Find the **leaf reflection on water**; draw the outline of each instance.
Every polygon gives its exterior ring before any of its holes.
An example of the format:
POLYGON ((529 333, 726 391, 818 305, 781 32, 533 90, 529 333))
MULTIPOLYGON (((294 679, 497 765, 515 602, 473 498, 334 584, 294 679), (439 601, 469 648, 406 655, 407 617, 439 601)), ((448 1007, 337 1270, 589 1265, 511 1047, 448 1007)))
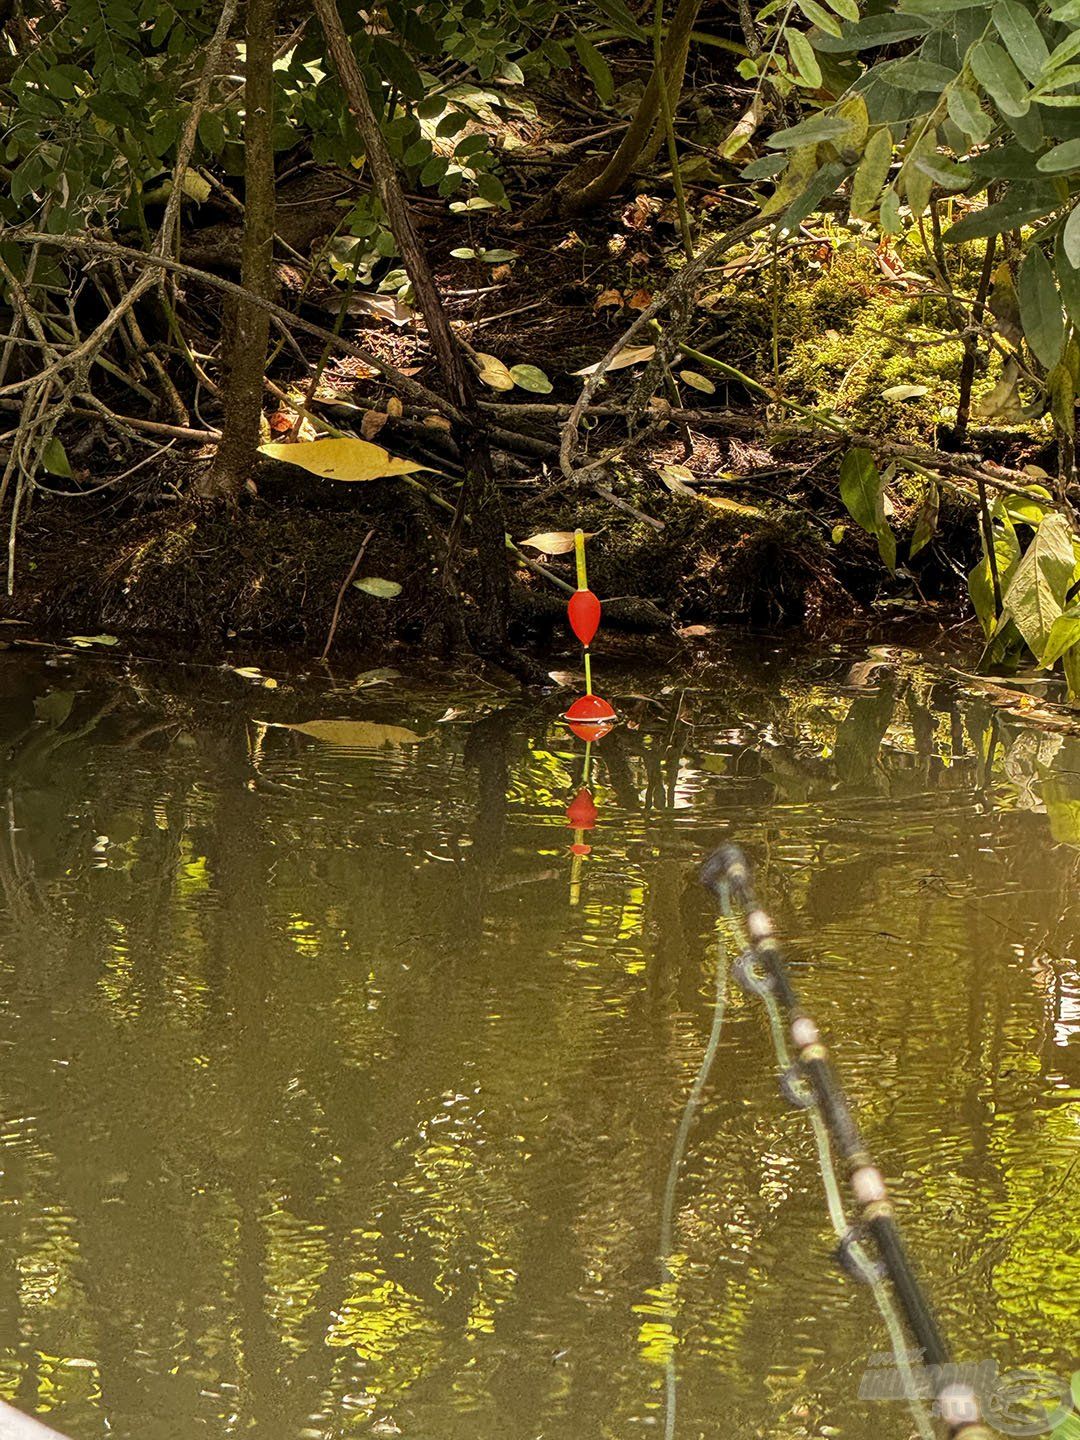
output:
POLYGON ((60 1432, 144 1440, 258 1430, 272 1439, 397 1431, 452 1440, 634 1436, 661 1420, 669 1346, 649 1348, 642 1318, 678 1338, 680 1436, 726 1431, 873 1440, 906 1434, 904 1414, 854 1400, 869 1351, 884 1349, 871 1305, 830 1270, 813 1149, 779 1097, 758 1018, 733 996, 709 1085, 688 1140, 672 1222, 672 1289, 657 1296, 657 1234, 673 1134, 709 1034, 714 987, 710 905, 693 880, 697 860, 727 835, 744 843, 786 934, 807 1000, 829 1025, 861 1119, 912 1218, 911 1243, 961 1354, 1066 1372, 1080 1289, 1075 1207, 1053 1197, 1080 1135, 1080 736, 1048 731, 913 657, 878 658, 730 650, 724 659, 679 677, 604 672, 627 722, 595 754, 596 846, 582 866, 582 904, 569 906, 566 808, 578 787, 580 758, 550 705, 478 694, 380 675, 378 689, 327 693, 291 680, 269 693, 226 673, 128 665, 120 677, 89 655, 50 665, 3 651, 0 710, 0 1248, 0 1395, 34 1401, 60 1432))

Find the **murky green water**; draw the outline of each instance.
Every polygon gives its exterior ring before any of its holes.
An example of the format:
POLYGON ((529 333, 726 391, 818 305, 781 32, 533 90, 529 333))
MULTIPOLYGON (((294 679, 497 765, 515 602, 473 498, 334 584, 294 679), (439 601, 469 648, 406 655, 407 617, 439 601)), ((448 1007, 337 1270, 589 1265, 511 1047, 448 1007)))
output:
POLYGON ((599 820, 575 893, 565 814, 583 759, 549 705, 393 683, 330 694, 324 679, 269 688, 227 672, 0 653, 0 1395, 78 1438, 403 1436, 424 1440, 587 1440, 663 1433, 664 1363, 676 1344, 679 1436, 907 1437, 912 1425, 901 1405, 858 1401, 859 1378, 886 1341, 870 1297, 836 1270, 807 1121, 780 1098, 759 1003, 735 991, 678 1190, 674 1284, 661 1289, 657 1250, 663 1189, 675 1130, 712 1021, 713 914, 695 867, 721 839, 739 838, 759 867, 759 887, 787 936, 800 987, 827 1030, 945 1326, 962 1358, 1069 1373, 1080 1346, 1080 1025, 1080 739, 1036 731, 911 661, 876 671, 853 656, 761 650, 681 676, 608 677, 632 723, 599 746, 595 778, 599 820), (325 736, 260 725, 345 717, 363 726, 325 736))

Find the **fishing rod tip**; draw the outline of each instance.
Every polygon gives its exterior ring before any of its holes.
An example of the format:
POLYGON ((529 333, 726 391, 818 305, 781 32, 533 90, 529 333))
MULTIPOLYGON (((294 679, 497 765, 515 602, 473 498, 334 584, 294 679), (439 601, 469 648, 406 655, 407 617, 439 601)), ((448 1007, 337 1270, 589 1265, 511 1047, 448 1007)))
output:
POLYGON ((745 880, 749 874, 747 861, 740 847, 734 844, 726 844, 717 848, 705 861, 701 867, 699 874, 701 882, 705 887, 715 891, 723 883, 745 880))

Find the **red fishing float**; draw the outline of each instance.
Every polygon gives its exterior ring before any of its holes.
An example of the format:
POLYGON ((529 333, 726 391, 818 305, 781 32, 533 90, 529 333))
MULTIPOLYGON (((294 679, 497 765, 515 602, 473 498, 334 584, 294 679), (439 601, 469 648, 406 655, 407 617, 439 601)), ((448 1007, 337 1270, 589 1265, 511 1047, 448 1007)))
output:
POLYGON ((600 696, 590 693, 575 701, 564 714, 570 729, 578 738, 588 742, 600 740, 613 729, 617 716, 612 706, 600 696))
POLYGON ((570 902, 573 907, 580 903, 583 860, 593 851, 584 838, 596 825, 598 812, 588 785, 591 765, 591 745, 608 734, 616 722, 616 712, 608 702, 593 692, 592 683, 590 645, 600 625, 602 610, 600 599, 588 588, 585 558, 585 535, 579 528, 575 533, 577 588, 568 602, 568 617, 571 628, 584 649, 586 693, 573 702, 564 717, 572 734, 586 742, 583 783, 566 810, 567 823, 573 828, 573 842, 569 848, 572 856, 570 902))
POLYGON ((578 640, 585 648, 589 647, 599 627, 602 611, 601 603, 596 595, 588 588, 579 588, 571 597, 568 603, 568 615, 570 626, 578 640))
POLYGON ((566 812, 567 820, 572 827, 578 830, 590 830, 596 827, 598 816, 597 809, 589 790, 583 786, 578 792, 567 808, 566 812))

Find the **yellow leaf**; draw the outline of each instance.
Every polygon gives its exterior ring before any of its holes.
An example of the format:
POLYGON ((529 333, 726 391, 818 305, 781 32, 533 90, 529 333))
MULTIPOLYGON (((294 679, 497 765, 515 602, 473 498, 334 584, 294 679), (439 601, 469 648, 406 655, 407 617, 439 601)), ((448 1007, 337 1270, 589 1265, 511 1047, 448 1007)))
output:
POLYGON ((259 446, 260 453, 298 466, 316 475, 343 481, 366 481, 423 470, 430 468, 420 463, 392 456, 383 448, 364 440, 345 437, 294 443, 270 443, 259 446))
POLYGON ((706 394, 715 394, 716 387, 711 380, 695 371, 685 369, 678 372, 679 376, 686 384, 699 391, 706 394))
POLYGON ((479 374, 480 380, 491 388, 501 391, 506 391, 514 388, 514 380, 505 364, 495 356, 481 352, 477 352, 476 358, 480 365, 479 374))
POLYGON ((724 497, 704 497, 707 503, 719 509, 757 518, 764 518, 764 512, 759 508, 741 503, 724 497))
MULTIPOLYGON (((550 555, 558 555, 573 552, 575 544, 575 533, 571 531, 556 531, 552 532, 542 532, 518 542, 522 545, 550 555)), ((585 539, 591 538, 597 532, 585 532, 585 539)))
POLYGON ((183 193, 200 204, 207 199, 211 192, 211 185, 196 171, 186 168, 182 177, 181 184, 183 193))
POLYGON ((280 726, 337 748, 380 749, 386 747, 399 747, 420 743, 425 737, 402 727, 361 720, 329 719, 280 726))
MULTIPOLYGON (((636 347, 627 347, 620 351, 607 367, 609 372, 651 360, 655 352, 655 346, 651 345, 636 347)), ((588 376, 596 372, 599 368, 599 363, 585 367, 573 373, 578 376, 588 376)))

